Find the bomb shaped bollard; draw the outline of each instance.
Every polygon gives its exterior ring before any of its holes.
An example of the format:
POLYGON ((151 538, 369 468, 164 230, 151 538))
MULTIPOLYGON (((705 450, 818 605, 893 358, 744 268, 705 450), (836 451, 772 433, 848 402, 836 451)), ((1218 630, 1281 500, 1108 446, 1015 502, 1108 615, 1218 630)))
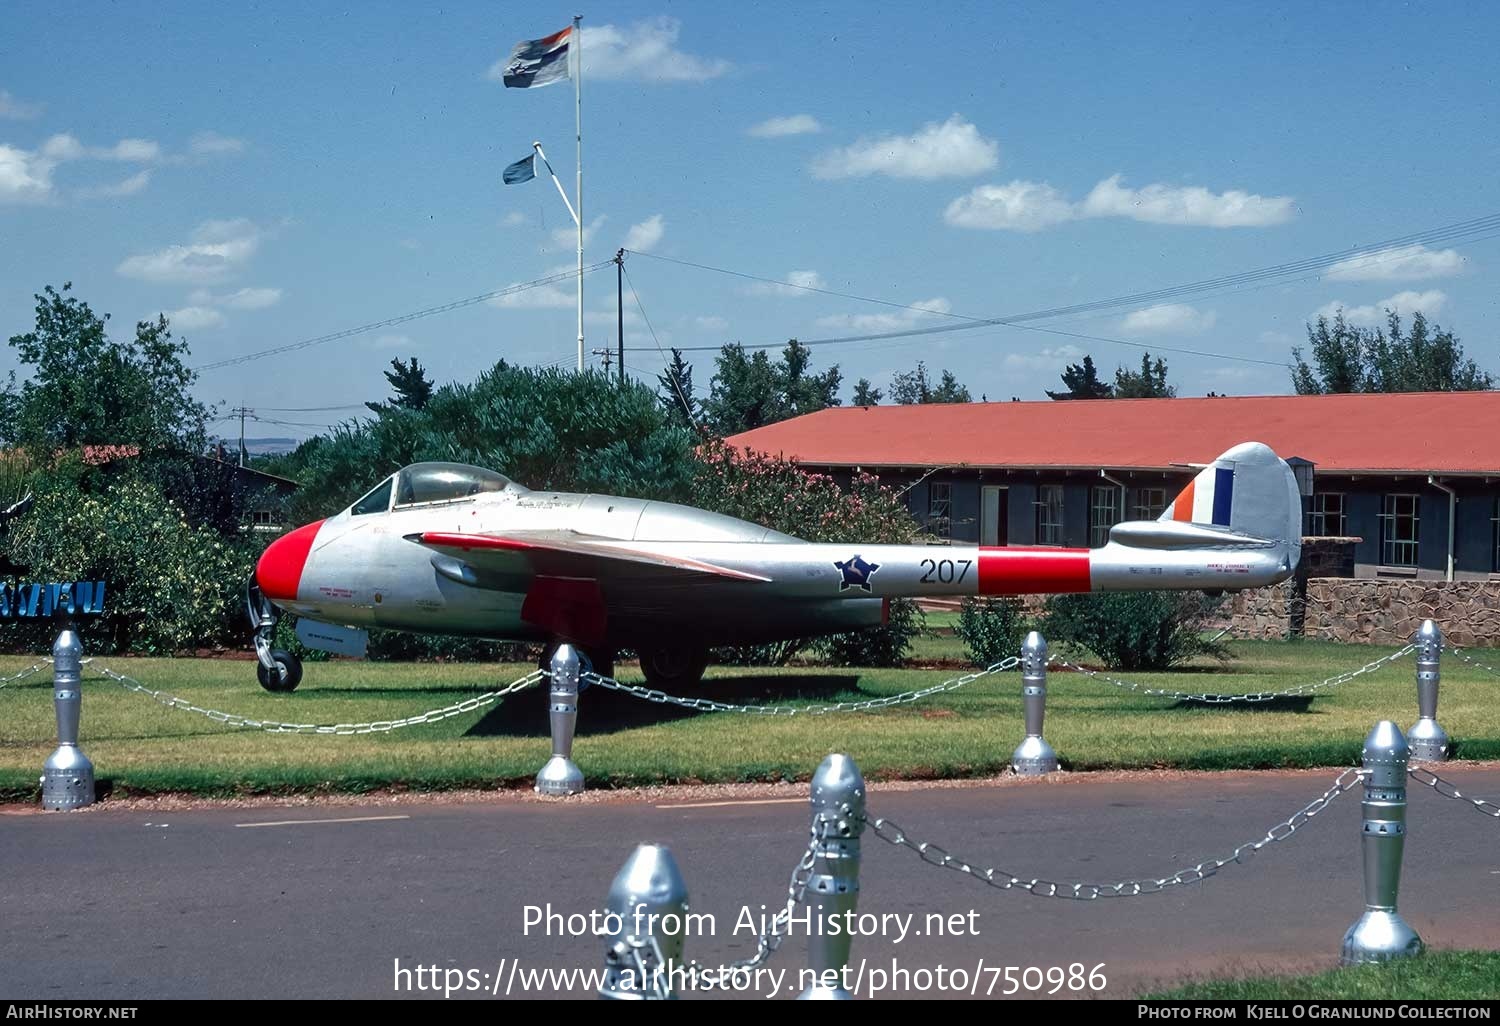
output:
POLYGON ((95 800, 94 767, 79 745, 79 732, 81 712, 81 686, 82 644, 74 625, 65 620, 53 648, 54 674, 54 703, 56 716, 58 745, 45 762, 41 781, 43 809, 68 810, 90 806, 95 800))
POLYGON ((1045 713, 1048 652, 1047 642, 1038 631, 1030 631, 1023 644, 1021 658, 1025 728, 1025 737, 1012 755, 1011 768, 1017 775, 1038 776, 1058 770, 1058 760, 1055 752, 1042 736, 1045 713))
POLYGON ((558 645, 550 663, 550 696, 549 715, 552 746, 552 756, 537 775, 534 791, 551 796, 566 796, 581 793, 584 789, 583 774, 571 758, 577 718, 581 662, 577 649, 569 644, 558 645))
POLYGON ((810 982, 798 1000, 848 1000, 853 997, 844 984, 852 940, 843 924, 855 912, 858 903, 861 836, 866 824, 866 786, 860 770, 847 754, 831 754, 821 763, 811 781, 811 797, 813 862, 805 894, 810 913, 819 923, 810 927, 808 962, 810 982))
POLYGON ((1345 965, 1376 963, 1418 955, 1425 949, 1422 940, 1396 911, 1404 849, 1409 745, 1394 721, 1380 721, 1368 735, 1364 746, 1362 764, 1367 772, 1363 802, 1361 842, 1365 912, 1343 937, 1341 962, 1345 965))
POLYGON ((685 881, 668 847, 644 843, 636 848, 612 881, 606 900, 604 927, 606 974, 598 995, 605 1000, 668 1000, 676 998, 672 980, 684 970, 681 964, 689 902, 685 881))
POLYGON ((1441 676, 1440 661, 1443 640, 1441 631, 1433 620, 1428 619, 1423 622, 1414 640, 1417 647, 1417 686, 1419 718, 1407 735, 1413 761, 1441 762, 1448 760, 1450 749, 1450 738, 1436 720, 1441 676))

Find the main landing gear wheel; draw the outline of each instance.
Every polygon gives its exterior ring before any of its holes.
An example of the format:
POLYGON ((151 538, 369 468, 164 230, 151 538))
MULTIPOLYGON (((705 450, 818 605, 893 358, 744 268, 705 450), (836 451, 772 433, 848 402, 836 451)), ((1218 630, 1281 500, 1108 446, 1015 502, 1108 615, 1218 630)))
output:
POLYGON ((673 690, 695 685, 701 681, 708 662, 708 650, 694 646, 670 646, 645 647, 639 650, 641 667, 648 683, 653 687, 664 690, 673 690))
POLYGON ((301 660, 287 651, 278 649, 271 652, 271 657, 276 666, 275 673, 262 665, 257 664, 257 678, 262 687, 271 692, 291 692, 300 684, 303 672, 301 660))

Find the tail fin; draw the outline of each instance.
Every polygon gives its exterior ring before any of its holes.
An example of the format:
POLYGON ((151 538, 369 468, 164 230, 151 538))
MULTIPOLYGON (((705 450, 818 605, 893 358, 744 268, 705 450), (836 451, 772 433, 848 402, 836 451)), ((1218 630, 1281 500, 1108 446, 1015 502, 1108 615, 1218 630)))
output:
POLYGON ((1226 528, 1235 533, 1286 544, 1290 565, 1295 566, 1300 555, 1301 531, 1301 496, 1292 470, 1266 444, 1247 441, 1231 448, 1202 470, 1166 508, 1159 520, 1226 528))

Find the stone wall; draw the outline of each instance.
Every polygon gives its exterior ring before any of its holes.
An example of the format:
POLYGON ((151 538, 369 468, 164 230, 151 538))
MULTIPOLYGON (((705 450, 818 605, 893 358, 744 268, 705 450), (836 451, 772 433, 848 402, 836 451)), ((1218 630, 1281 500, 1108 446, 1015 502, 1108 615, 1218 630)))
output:
MULTIPOLYGON (((1314 578, 1307 580, 1302 633, 1309 638, 1370 644, 1400 644, 1409 640, 1425 618, 1436 620, 1446 639, 1458 645, 1500 646, 1500 581, 1439 581, 1421 580, 1314 578)), ((1295 593, 1295 580, 1271 587, 1239 593, 1232 597, 1230 626, 1237 637, 1285 638, 1296 611, 1288 601, 1295 593)))

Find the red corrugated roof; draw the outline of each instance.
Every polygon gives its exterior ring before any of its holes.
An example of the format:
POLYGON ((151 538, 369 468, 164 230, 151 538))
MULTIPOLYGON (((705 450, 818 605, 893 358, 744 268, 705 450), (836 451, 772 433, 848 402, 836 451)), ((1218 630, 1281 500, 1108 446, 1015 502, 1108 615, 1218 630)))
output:
POLYGON ((732 436, 730 444, 822 466, 917 467, 949 466, 1161 469, 1209 460, 1241 441, 1262 441, 1283 457, 1308 458, 1324 472, 1394 472, 1500 474, 1500 392, 1374 394, 983 403, 832 408, 732 436))

